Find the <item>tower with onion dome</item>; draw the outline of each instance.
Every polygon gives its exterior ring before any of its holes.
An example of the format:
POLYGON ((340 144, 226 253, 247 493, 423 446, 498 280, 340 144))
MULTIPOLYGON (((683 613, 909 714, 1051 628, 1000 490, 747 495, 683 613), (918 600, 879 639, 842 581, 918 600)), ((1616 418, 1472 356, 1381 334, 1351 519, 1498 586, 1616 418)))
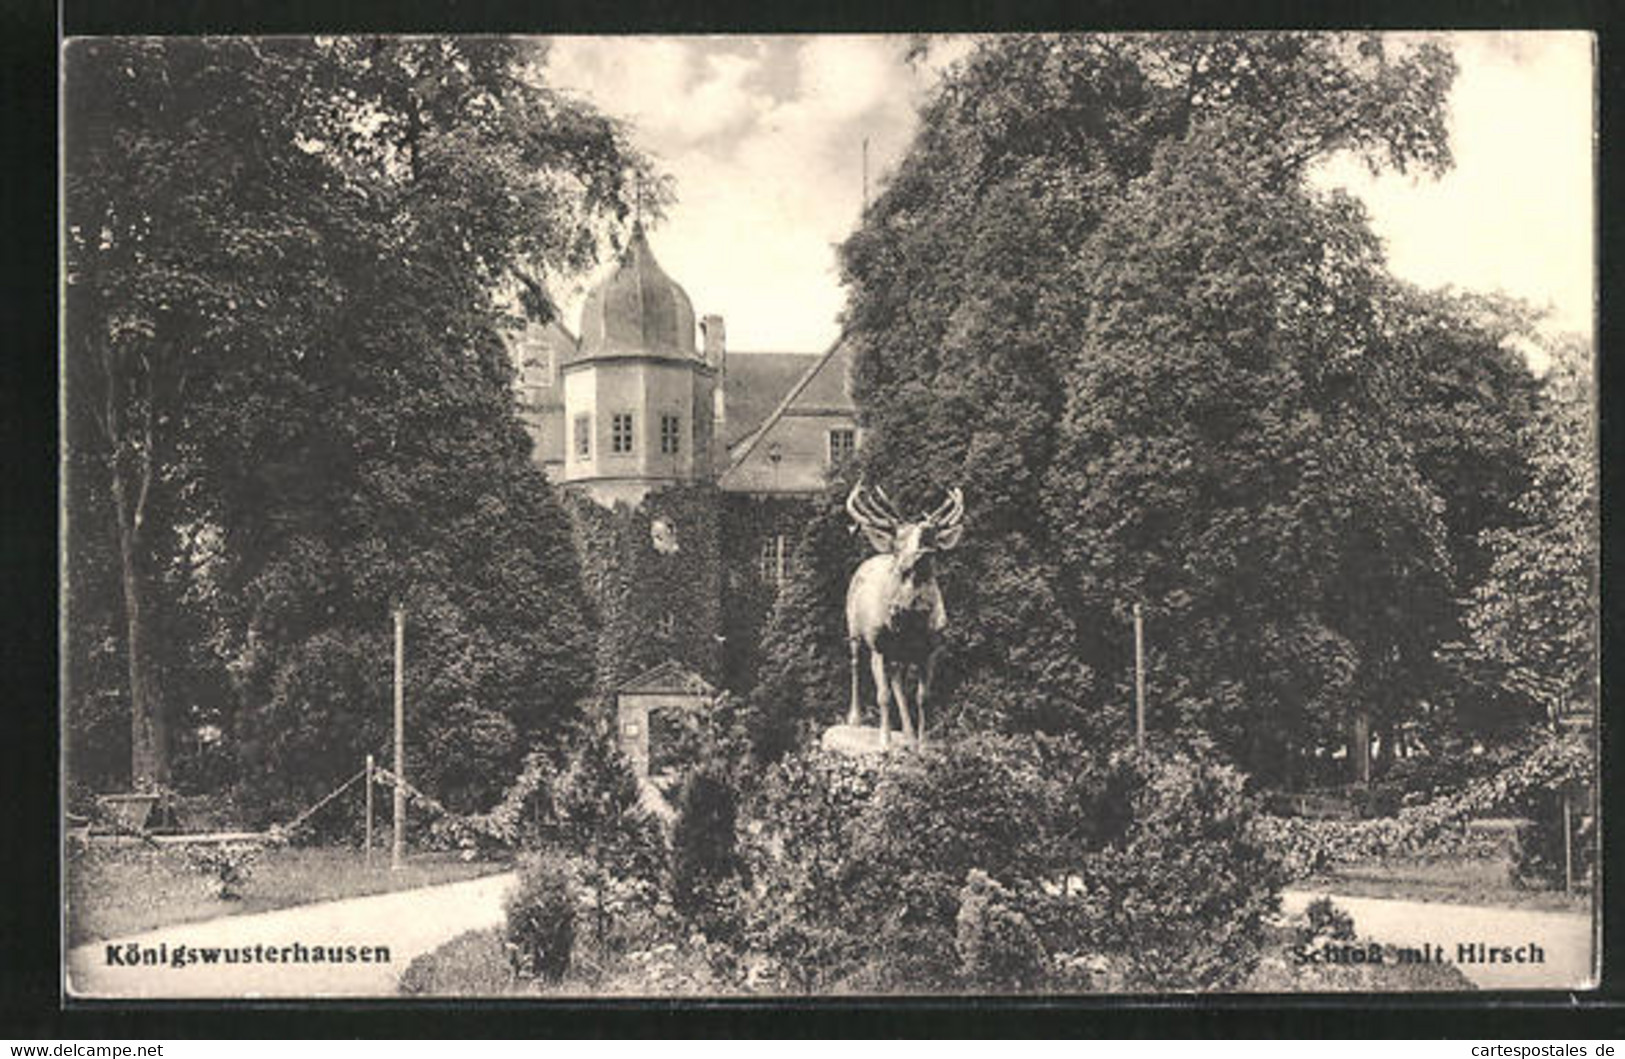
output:
POLYGON ((714 418, 718 380, 722 367, 697 348, 695 315, 688 295, 656 262, 641 224, 637 224, 613 271, 586 297, 576 349, 567 353, 557 373, 562 398, 563 454, 559 481, 580 487, 606 506, 622 500, 637 506, 649 492, 674 484, 713 480, 718 456, 714 418))

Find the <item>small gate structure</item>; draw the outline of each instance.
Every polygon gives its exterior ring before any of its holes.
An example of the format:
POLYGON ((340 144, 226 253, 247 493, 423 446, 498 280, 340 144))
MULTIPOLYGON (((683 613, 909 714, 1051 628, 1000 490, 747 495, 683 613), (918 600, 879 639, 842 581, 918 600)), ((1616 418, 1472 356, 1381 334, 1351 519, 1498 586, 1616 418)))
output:
POLYGON ((693 728, 692 722, 700 720, 715 704, 719 692, 708 682, 676 661, 667 661, 627 681, 616 691, 617 741, 640 780, 649 780, 652 771, 658 772, 660 764, 682 748, 674 745, 671 733, 693 728), (651 738, 651 724, 663 729, 651 738), (677 723, 662 725, 663 720, 677 723))

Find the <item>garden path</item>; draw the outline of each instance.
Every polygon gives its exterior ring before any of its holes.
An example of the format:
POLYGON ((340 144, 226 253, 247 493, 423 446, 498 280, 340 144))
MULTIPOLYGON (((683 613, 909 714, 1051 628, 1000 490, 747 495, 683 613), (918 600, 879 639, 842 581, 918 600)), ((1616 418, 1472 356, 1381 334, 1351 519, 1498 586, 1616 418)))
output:
POLYGON ((517 876, 509 872, 461 882, 159 928, 139 935, 83 945, 69 951, 68 970, 69 994, 79 997, 164 998, 393 996, 399 977, 411 960, 461 933, 498 924, 502 919, 502 897, 517 876), (163 952, 172 959, 176 948, 260 946, 279 949, 297 942, 305 946, 388 946, 389 963, 192 963, 184 967, 109 965, 109 950, 168 946, 163 952))
POLYGON ((1424 945, 1441 947, 1446 958, 1480 989, 1584 989, 1592 983, 1592 918, 1585 914, 1379 898, 1349 897, 1317 891, 1287 891, 1282 896, 1283 911, 1298 914, 1312 900, 1326 895, 1353 917, 1356 931, 1361 938, 1420 950, 1424 945), (1490 948, 1506 947, 1533 955, 1532 945, 1540 947, 1543 963, 1465 962, 1457 958, 1459 945, 1481 943, 1490 948))

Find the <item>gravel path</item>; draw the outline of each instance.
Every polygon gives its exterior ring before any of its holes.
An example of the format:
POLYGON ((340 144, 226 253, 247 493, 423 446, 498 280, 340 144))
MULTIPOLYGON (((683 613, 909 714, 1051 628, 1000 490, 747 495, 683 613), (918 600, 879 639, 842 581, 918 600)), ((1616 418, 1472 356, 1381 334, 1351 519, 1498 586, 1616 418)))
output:
MULTIPOLYGON (((1431 902, 1330 895, 1335 903, 1351 915, 1360 938, 1442 955, 1443 962, 1452 962, 1471 981, 1481 989, 1586 989, 1594 983, 1592 917, 1581 913, 1552 912, 1431 902), (1495 962, 1487 962, 1495 949, 1509 949, 1514 957, 1521 950, 1528 962, 1504 962, 1499 952, 1495 962)), ((1288 891, 1283 895, 1282 908, 1289 913, 1300 912, 1309 902, 1327 893, 1314 891, 1288 891)))
POLYGON ((512 871, 463 882, 161 928, 112 943, 99 941, 70 950, 68 961, 68 992, 78 997, 164 998, 389 996, 395 993, 397 980, 412 959, 461 933, 500 923, 502 895, 516 878, 512 871), (296 943, 311 948, 388 946, 388 962, 282 963, 296 943), (205 963, 188 952, 185 966, 175 967, 176 950, 257 946, 262 948, 259 962, 205 963), (108 961, 127 957, 131 945, 166 959, 164 966, 130 966, 108 961))
MULTIPOLYGON (((394 995, 398 978, 413 958, 466 931, 499 924, 502 898, 516 877, 510 872, 458 883, 161 928, 140 935, 79 946, 68 954, 68 991, 76 997, 165 998, 353 997, 394 995), (388 946, 389 962, 285 963, 279 961, 295 943, 307 947, 388 946), (261 948, 258 962, 207 963, 188 950, 185 966, 173 967, 176 950, 242 948, 261 948), (132 949, 165 959, 164 965, 124 965, 132 949), (272 948, 279 962, 268 962, 272 948)), ((1331 895, 1336 903, 1352 915, 1361 938, 1416 948, 1436 946, 1480 988, 1586 989, 1592 977, 1590 917, 1578 914, 1331 895), (1539 946, 1542 963, 1463 962, 1458 946, 1480 943, 1533 953, 1527 946, 1539 946)), ((1294 914, 1322 893, 1290 890, 1283 895, 1283 909, 1294 914)))

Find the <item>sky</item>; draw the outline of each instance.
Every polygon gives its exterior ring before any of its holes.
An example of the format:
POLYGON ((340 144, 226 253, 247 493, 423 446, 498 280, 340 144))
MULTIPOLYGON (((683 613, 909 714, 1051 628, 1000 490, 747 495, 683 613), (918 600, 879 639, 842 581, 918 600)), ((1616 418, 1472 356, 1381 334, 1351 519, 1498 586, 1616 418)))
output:
MULTIPOLYGON (((970 46, 960 39, 943 40, 923 65, 909 65, 900 36, 558 38, 549 43, 548 81, 631 123, 634 138, 675 181, 676 202, 649 235, 656 257, 690 295, 697 313, 724 315, 730 350, 817 351, 834 341, 843 300, 834 249, 857 225, 863 199, 865 139, 871 195, 903 155, 917 123, 917 110, 946 66, 970 46)), ((1442 178, 1372 175, 1347 159, 1333 159, 1315 175, 1320 183, 1345 187, 1364 200, 1396 274, 1421 285, 1508 292, 1550 308, 1552 327, 1591 334, 1594 301, 1592 43, 1585 33, 1488 32, 1446 34, 1461 67, 1450 101, 1450 136, 1456 166, 1442 178)), ((573 326, 586 288, 558 292, 573 326)))

